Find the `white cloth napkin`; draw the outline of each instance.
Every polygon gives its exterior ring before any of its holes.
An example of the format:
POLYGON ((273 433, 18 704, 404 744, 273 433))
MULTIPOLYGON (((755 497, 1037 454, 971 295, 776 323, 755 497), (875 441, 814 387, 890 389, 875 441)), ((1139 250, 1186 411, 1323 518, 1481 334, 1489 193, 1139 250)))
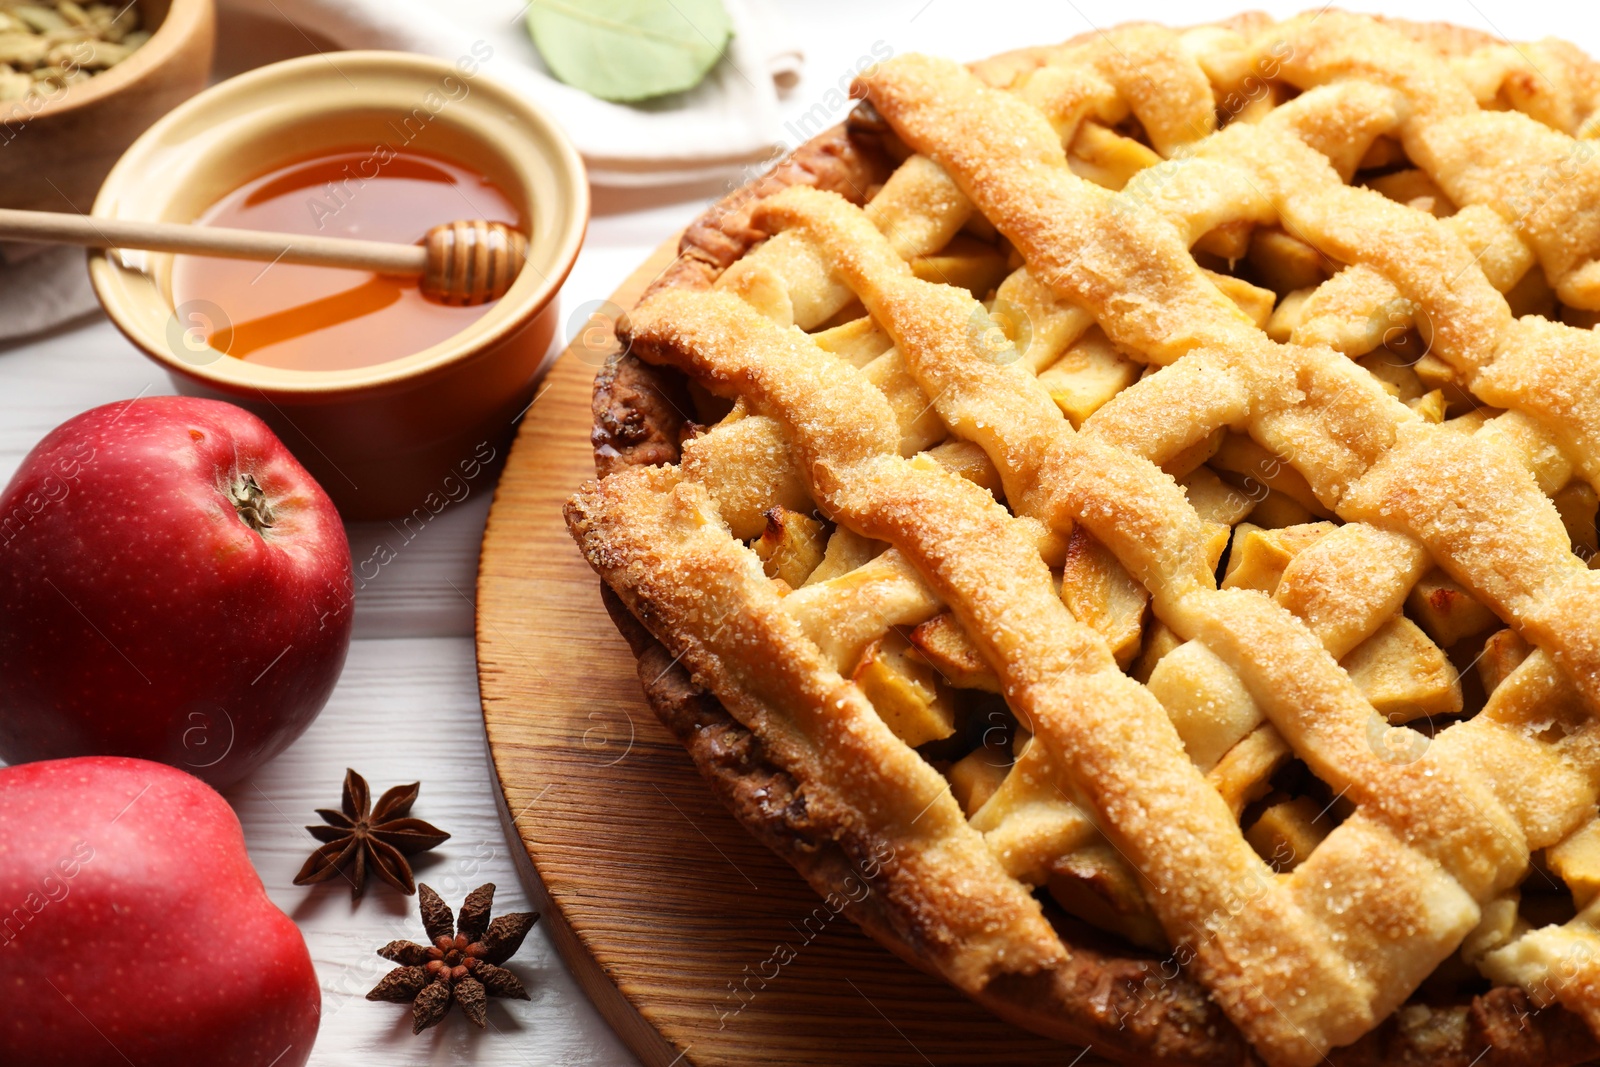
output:
POLYGON ((60 326, 91 314, 99 307, 90 285, 86 252, 82 248, 0 243, 0 344, 8 343, 60 326))
POLYGON ((769 0, 723 0, 735 30, 724 57, 696 89, 639 105, 610 104, 562 83, 549 74, 525 27, 526 0, 219 0, 222 7, 280 19, 347 49, 374 48, 412 51, 454 60, 485 44, 494 50, 482 71, 549 109, 584 156, 593 184, 631 186, 661 185, 717 177, 770 156, 783 143, 777 93, 798 81, 802 56, 785 20, 769 0))

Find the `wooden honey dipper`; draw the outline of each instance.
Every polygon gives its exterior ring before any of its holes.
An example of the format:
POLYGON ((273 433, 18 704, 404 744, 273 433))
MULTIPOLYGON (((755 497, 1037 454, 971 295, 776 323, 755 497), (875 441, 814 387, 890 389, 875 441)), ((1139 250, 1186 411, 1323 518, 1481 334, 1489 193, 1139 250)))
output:
POLYGON ((0 209, 0 239, 106 248, 122 248, 367 270, 378 274, 419 277, 423 296, 451 306, 475 305, 499 298, 509 289, 526 259, 527 237, 504 223, 479 220, 451 222, 430 228, 422 242, 415 245, 204 226, 95 217, 74 214, 0 209))

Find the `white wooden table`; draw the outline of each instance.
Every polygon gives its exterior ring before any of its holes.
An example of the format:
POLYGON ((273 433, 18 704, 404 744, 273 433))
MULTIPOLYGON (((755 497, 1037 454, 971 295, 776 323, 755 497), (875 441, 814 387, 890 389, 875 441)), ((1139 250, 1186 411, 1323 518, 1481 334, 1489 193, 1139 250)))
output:
MULTIPOLYGON (((344 675, 327 708, 302 740, 228 796, 243 822, 251 855, 272 897, 304 930, 324 990, 323 1019, 313 1064, 631 1065, 637 1063, 579 991, 538 926, 512 964, 533 997, 530 1003, 492 1000, 484 1035, 456 1015, 432 1032, 413 1038, 404 1006, 365 1003, 363 995, 391 965, 373 952, 392 938, 420 936, 415 898, 402 897, 375 881, 357 906, 342 882, 298 888, 291 880, 315 842, 303 830, 317 807, 336 807, 346 765, 366 775, 375 792, 412 779, 423 782, 415 813, 452 833, 452 840, 416 863, 417 878, 439 890, 452 906, 483 881, 497 883, 496 912, 529 907, 496 813, 478 700, 472 642, 472 613, 478 544, 491 497, 486 485, 409 540, 385 523, 356 524, 348 528, 355 558, 364 558, 385 541, 396 558, 358 594, 354 642, 344 675)), ((893 52, 926 51, 970 58, 1137 18, 1192 24, 1260 5, 1283 15, 1311 5, 1223 0, 1033 3, 1022 0, 901 0, 869 6, 856 0, 785 0, 807 58, 806 78, 784 103, 790 144, 843 117, 847 105, 830 106, 828 93, 886 46, 893 52)), ((81 410, 113 400, 172 391, 164 373, 137 353, 105 320, 98 319, 0 351, 0 479, 9 478, 28 449, 49 429, 81 410)), ((564 292, 566 309, 606 296, 645 255, 725 190, 717 187, 628 192, 598 189, 588 239, 564 292)), ((1389 13, 1454 21, 1523 40, 1558 34, 1600 54, 1600 16, 1586 9, 1514 4, 1508 0, 1390 1, 1379 6, 1389 13)), ((224 58, 241 55, 238 40, 224 42, 224 58)), ((503 0, 513 14, 521 0, 503 0)), ((301 39, 285 32, 289 49, 301 39)))

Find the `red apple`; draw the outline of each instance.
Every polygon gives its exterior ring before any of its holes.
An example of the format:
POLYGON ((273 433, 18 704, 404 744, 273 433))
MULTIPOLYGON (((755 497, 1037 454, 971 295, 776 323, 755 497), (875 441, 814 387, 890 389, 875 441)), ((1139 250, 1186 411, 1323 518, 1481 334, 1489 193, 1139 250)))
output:
POLYGON ((37 1067, 159 1067, 175 1064, 298 1067, 306 1062, 318 1028, 321 997, 307 947, 295 924, 271 903, 248 857, 239 821, 221 796, 197 778, 162 764, 115 757, 85 757, 0 768, 0 961, 0 1060, 37 1067))
POLYGON ((93 754, 136 756, 179 765, 219 787, 232 783, 283 749, 308 726, 331 694, 349 647, 353 581, 348 543, 336 509, 322 490, 262 421, 230 403, 187 397, 150 397, 98 407, 57 426, 26 458, 0 500, 0 757, 10 762, 93 754))

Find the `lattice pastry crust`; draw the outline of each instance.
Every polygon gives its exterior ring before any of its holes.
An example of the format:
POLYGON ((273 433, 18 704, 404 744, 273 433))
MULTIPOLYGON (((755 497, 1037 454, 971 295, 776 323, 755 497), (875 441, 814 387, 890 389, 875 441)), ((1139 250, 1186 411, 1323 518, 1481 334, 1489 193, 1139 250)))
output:
POLYGON ((1329 10, 1276 24, 1258 15, 1184 32, 1140 24, 962 67, 922 56, 894 57, 858 79, 858 113, 704 216, 627 325, 630 351, 597 378, 595 445, 600 475, 568 501, 568 521, 636 652, 650 701, 740 819, 826 893, 870 859, 879 875, 851 915, 888 947, 1021 1025, 1137 1063, 1574 1063, 1596 1056, 1600 999, 1600 575, 1592 571, 1600 446, 1600 67, 1561 41, 1513 46, 1459 29, 1379 21, 1329 10))

